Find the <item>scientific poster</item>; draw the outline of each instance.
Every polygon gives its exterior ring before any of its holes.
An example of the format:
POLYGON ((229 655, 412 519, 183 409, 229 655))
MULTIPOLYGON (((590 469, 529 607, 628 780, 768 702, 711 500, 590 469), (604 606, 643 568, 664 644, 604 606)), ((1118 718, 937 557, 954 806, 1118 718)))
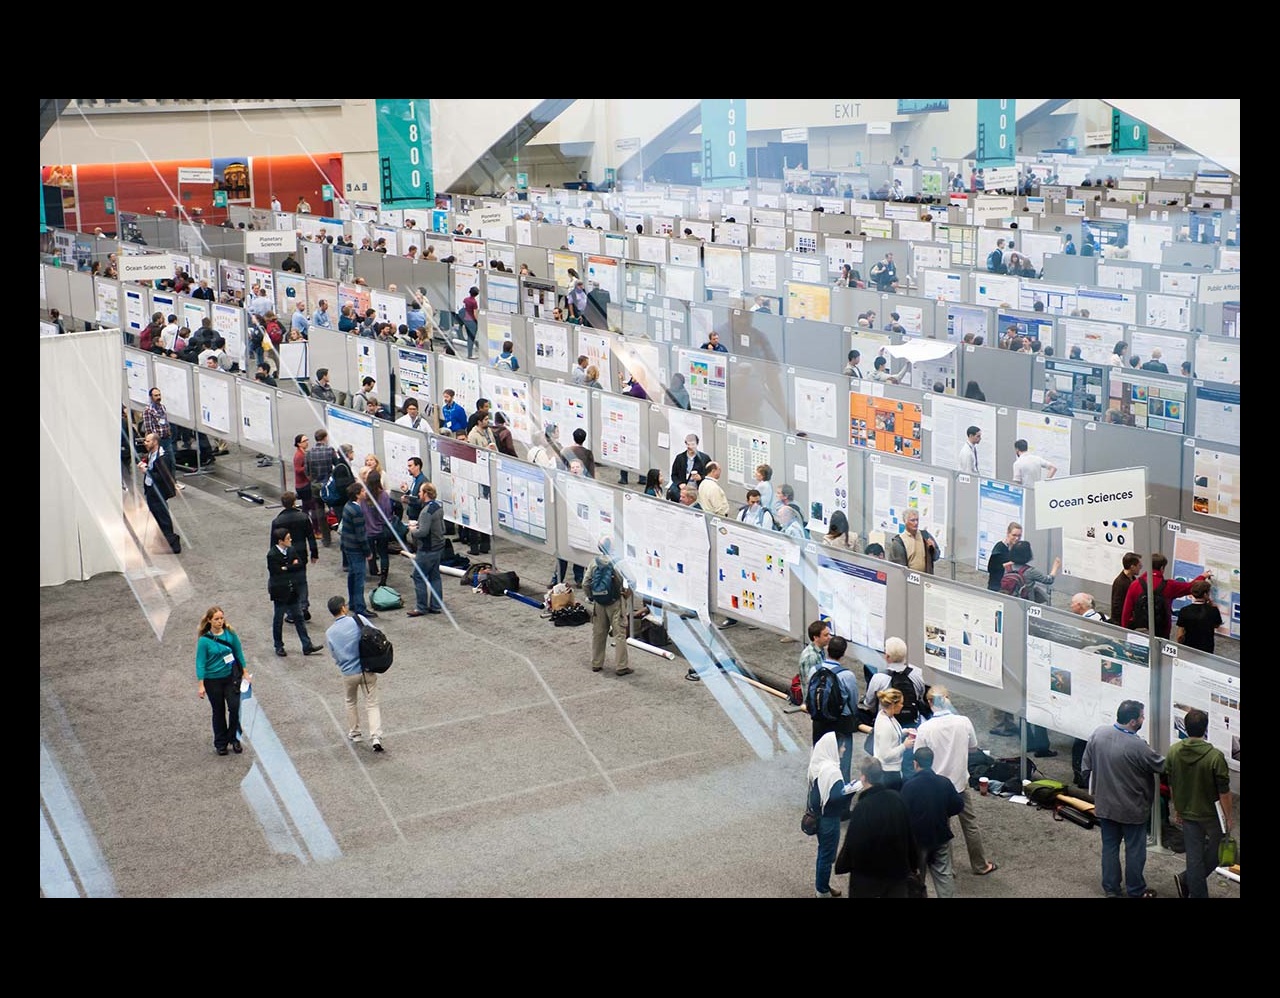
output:
POLYGON ((430 374, 430 353, 419 349, 399 347, 396 352, 396 390, 394 400, 395 409, 399 411, 403 406, 405 399, 411 397, 416 398, 419 403, 419 412, 425 417, 428 406, 434 404, 430 374))
POLYGON ((777 290, 777 258, 775 253, 762 251, 748 252, 748 284, 753 288, 761 288, 772 291, 777 290))
POLYGON ((129 400, 145 408, 149 403, 149 392, 151 385, 149 354, 126 347, 124 351, 124 363, 127 389, 129 400))
POLYGON ((1126 519, 1100 519, 1095 522, 1064 525, 1061 530, 1062 550, 1062 575, 1086 579, 1101 583, 1109 583, 1121 571, 1123 555, 1136 550, 1135 545, 1138 534, 1135 521, 1126 519))
POLYGON ((872 529, 883 531, 886 536, 886 545, 892 536, 905 530, 904 515, 909 510, 915 510, 919 516, 919 528, 929 530, 940 550, 938 557, 945 557, 949 547, 948 498, 949 478, 944 475, 923 474, 914 469, 906 470, 884 465, 874 455, 870 459, 873 487, 872 529))
POLYGON ((581 552, 597 553, 600 540, 605 537, 615 540, 614 490, 585 478, 560 471, 555 476, 557 499, 561 504, 567 527, 567 537, 570 547, 581 552))
POLYGON ((491 490, 489 478, 490 452, 477 449, 461 441, 432 435, 430 442, 433 459, 430 479, 437 487, 446 520, 472 528, 484 533, 492 533, 491 504, 491 490))
POLYGON ((95 317, 102 326, 108 328, 118 327, 121 323, 120 306, 120 289, 118 284, 104 279, 96 279, 95 284, 96 304, 95 317))
POLYGON ((498 526, 538 541, 546 541, 548 536, 547 499, 546 494, 547 476, 541 468, 525 464, 507 457, 496 457, 494 474, 495 490, 494 502, 498 526))
POLYGON ((1061 476, 1069 474, 1071 466, 1071 435, 1072 417, 1020 409, 1016 411, 1017 429, 1016 439, 1026 439, 1029 446, 1029 453, 1039 455, 1057 467, 1061 476))
POLYGON ((408 459, 415 457, 421 459, 429 477, 430 474, 429 449, 428 439, 425 434, 420 435, 407 428, 394 429, 384 424, 382 435, 382 451, 380 455, 384 467, 383 484, 385 488, 402 490, 407 489, 412 477, 408 472, 408 459))
MULTIPOLYGON (((1139 700, 1152 709, 1148 636, 1134 632, 1113 633, 1076 616, 1061 620, 1053 613, 1038 617, 1028 616, 1026 696, 1028 721, 1085 740, 1099 727, 1115 721, 1117 708, 1123 700, 1139 700)), ((1152 725, 1148 724, 1137 734, 1149 743, 1152 725)))
POLYGON ((607 388, 614 383, 610 355, 610 340, 608 336, 579 328, 578 339, 578 355, 585 355, 588 359, 588 366, 597 367, 599 383, 607 388))
POLYGON ((967 429, 971 424, 980 427, 982 439, 978 445, 978 475, 994 476, 997 464, 997 454, 1001 452, 994 407, 975 401, 935 396, 932 403, 932 450, 931 463, 936 466, 972 473, 972 466, 961 466, 961 457, 967 457, 967 429))
POLYGON ((754 472, 759 465, 766 464, 772 466, 773 458, 772 434, 765 430, 727 423, 727 457, 726 466, 728 482, 748 488, 756 487, 754 472))
MULTIPOLYGON (((830 288, 824 285, 789 280, 786 284, 787 302, 787 317, 806 318, 824 322, 830 322, 830 288)), ((821 264, 817 263, 817 269, 821 271, 821 264)))
POLYGON ((820 619, 828 622, 834 634, 841 635, 853 644, 883 652, 886 634, 887 576, 884 571, 842 560, 828 555, 818 548, 816 559, 816 596, 820 619))
POLYGON ((531 322, 534 348, 534 366, 549 369, 560 373, 569 373, 571 362, 568 344, 568 327, 556 323, 531 322))
POLYGON ((273 390, 269 389, 264 390, 251 386, 248 382, 238 381, 239 393, 241 428, 241 438, 246 442, 263 445, 262 450, 272 450, 274 445, 274 427, 272 418, 273 390))
POLYGON ((711 351, 677 349, 677 370, 684 375, 692 409, 726 416, 728 412, 727 387, 728 354, 711 351))
POLYGON ((714 525, 715 555, 716 606, 734 617, 789 633, 791 629, 791 590, 793 571, 799 560, 799 546, 795 541, 777 532, 768 532, 730 522, 719 522, 714 525))
POLYGON ((632 492, 624 492, 623 497, 623 513, 624 571, 635 580, 635 594, 699 612, 703 617, 708 617, 709 563, 709 545, 704 514, 666 501, 648 498, 632 492))
POLYGON ((1201 709, 1209 715, 1209 725, 1205 739, 1224 753, 1229 770, 1240 772, 1240 678, 1216 671, 1177 657, 1172 663, 1171 728, 1179 739, 1186 738, 1185 715, 1189 709, 1201 709))
MULTIPOLYGON (((330 441, 335 450, 346 444, 352 444, 356 467, 360 466, 367 454, 374 453, 373 417, 349 409, 329 402, 326 406, 326 422, 330 435, 330 441)), ((427 477, 434 479, 429 473, 427 477)))
POLYGON ((188 373, 191 369, 189 365, 179 366, 156 360, 153 365, 153 374, 155 386, 161 390, 163 403, 171 420, 181 426, 191 427, 194 419, 193 404, 188 373))
POLYGON ((438 389, 441 394, 446 390, 452 390, 454 394, 454 401, 465 409, 468 415, 475 410, 476 401, 481 395, 478 363, 442 354, 439 358, 439 382, 438 389))
POLYGON ((146 306, 143 292, 132 288, 123 288, 125 328, 138 333, 147 323, 149 318, 145 311, 146 306))
POLYGON ((811 533, 826 534, 832 513, 836 510, 842 511, 847 519, 849 512, 849 475, 848 452, 843 448, 830 446, 810 441, 807 446, 810 505, 807 526, 811 533))
POLYGON ((922 433, 923 414, 921 406, 914 403, 851 391, 849 397, 849 444, 853 446, 919 460, 923 460, 922 433))
POLYGON ((941 675, 953 675, 996 688, 1003 689, 1003 603, 997 599, 979 595, 972 591, 944 587, 926 576, 923 581, 923 616, 925 659, 922 665, 941 675))
MULTIPOLYGON (((638 469, 640 464, 640 402, 627 398, 622 398, 601 392, 599 402, 600 406, 601 434, 597 456, 599 460, 614 467, 629 469, 638 469)), ((564 440, 563 430, 560 439, 564 440)))
POLYGON ((488 398, 494 411, 503 413, 514 439, 527 447, 533 443, 530 404, 530 384, 528 380, 516 375, 501 373, 493 369, 480 369, 480 381, 482 397, 488 398))
MULTIPOLYGON (((487 354, 490 364, 502 351, 503 343, 511 339, 512 320, 510 315, 494 311, 491 301, 489 309, 483 314, 480 324, 482 335, 487 348, 487 354)), ((491 280, 489 287, 493 288, 491 280)))
POLYGON ((794 428, 797 433, 811 433, 830 438, 839 438, 837 415, 837 404, 845 392, 837 390, 835 382, 818 381, 796 375, 794 380, 795 400, 794 428))
POLYGON ((706 288, 726 291, 732 294, 740 294, 743 286, 743 253, 742 249, 706 244, 703 250, 704 284, 706 288))
POLYGON ((984 478, 979 481, 977 529, 977 546, 974 567, 978 572, 986 573, 992 548, 1006 537, 1009 524, 1013 522, 1025 525, 1025 490, 1020 486, 984 478))
MULTIPOLYGON (((1175 536, 1170 578, 1189 581, 1206 572, 1212 573, 1211 600, 1218 606, 1224 623, 1216 633, 1240 638, 1240 575, 1241 547, 1239 538, 1211 534, 1183 526, 1175 536)), ((1189 596, 1172 601, 1176 621, 1176 613, 1182 606, 1191 601, 1189 596)))
POLYGON ((1232 522, 1240 522, 1240 474, 1241 456, 1198 446, 1194 451, 1192 508, 1194 512, 1232 522))
POLYGON ((366 376, 371 377, 376 381, 375 394, 381 393, 384 399, 390 397, 389 386, 382 384, 377 361, 379 350, 377 341, 361 338, 356 340, 357 368, 355 384, 361 384, 366 376))
POLYGON ((201 406, 200 419, 203 425, 210 428, 220 435, 227 436, 231 435, 230 388, 231 381, 225 377, 218 377, 197 371, 198 387, 201 406))
POLYGON ((578 386, 538 380, 541 408, 541 426, 544 430, 548 424, 555 424, 559 429, 559 438, 563 444, 571 443, 573 430, 581 427, 589 432, 589 390, 578 386))

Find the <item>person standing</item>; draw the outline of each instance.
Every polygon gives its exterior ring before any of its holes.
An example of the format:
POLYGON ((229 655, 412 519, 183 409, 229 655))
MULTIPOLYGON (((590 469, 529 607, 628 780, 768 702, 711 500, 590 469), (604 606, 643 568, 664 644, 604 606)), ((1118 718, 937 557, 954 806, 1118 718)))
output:
POLYGON ((423 505, 421 497, 421 488, 427 481, 423 468, 423 463, 420 457, 414 456, 407 459, 407 471, 409 478, 401 482, 400 488, 404 501, 406 518, 410 521, 418 521, 423 505))
POLYGON ((579 427, 574 430, 572 435, 573 443, 560 449, 560 459, 567 470, 574 459, 582 462, 584 476, 593 479, 597 476, 594 455, 586 445, 587 435, 585 428, 579 427))
POLYGON ((268 595, 273 604, 272 636, 276 655, 282 657, 287 655, 282 636, 282 626, 287 614, 291 618, 302 645, 303 655, 317 654, 320 649, 312 644, 300 607, 300 579, 305 577, 305 560, 294 553, 291 534, 287 528, 275 527, 272 532, 273 543, 267 554, 268 580, 268 595))
POLYGON ((703 509, 718 516, 726 517, 731 514, 731 508, 724 492, 718 481, 721 473, 720 465, 715 460, 706 464, 704 476, 698 485, 698 502, 703 509))
POLYGON ((1194 582, 1211 579, 1211 573, 1207 571, 1190 581, 1165 578, 1164 571, 1168 564, 1166 556, 1157 552, 1152 556, 1150 577, 1144 571, 1131 583, 1124 599, 1120 621, 1121 626, 1132 629, 1146 630, 1150 623, 1145 615, 1139 620, 1134 619, 1136 606, 1140 597, 1148 586, 1152 586, 1152 595, 1163 602, 1163 612, 1159 605, 1152 606, 1157 636, 1167 639, 1171 635, 1171 604, 1173 600, 1189 595, 1194 582))
MULTIPOLYGON (((418 500, 420 508, 416 516, 412 517, 412 536, 416 544, 414 580, 416 601, 415 609, 407 612, 410 617, 441 613, 443 609, 440 566, 445 546, 443 508, 437 497, 437 490, 433 483, 423 480, 419 483, 418 500)), ((419 475, 414 479, 421 478, 419 461, 419 475)))
POLYGON ((365 478, 365 490, 359 501, 365 521, 365 537, 371 548, 370 561, 370 575, 374 571, 380 572, 378 586, 386 586, 389 569, 389 547, 393 529, 390 524, 393 514, 390 494, 383 488, 381 471, 371 470, 365 478))
POLYGON ((956 467, 960 472, 976 474, 980 474, 978 446, 981 440, 982 434, 980 427, 971 424, 966 431, 966 441, 960 446, 956 459, 956 467))
POLYGON ((671 486, 677 487, 689 483, 697 487, 702 478, 711 459, 709 455, 699 449, 700 440, 696 434, 689 433, 685 438, 685 450, 676 456, 673 461, 670 480, 671 486))
MULTIPOLYGON (((296 506, 297 498, 295 492, 284 492, 281 496, 282 511, 271 522, 271 539, 274 540, 276 530, 283 527, 292 537, 291 549, 301 566, 292 576, 297 592, 297 607, 302 611, 303 619, 309 621, 311 617, 309 610, 309 592, 306 572, 308 552, 310 547, 310 564, 318 562, 318 549, 308 516, 296 506)), ((293 623, 292 616, 287 616, 284 622, 293 623)))
POLYGON ((930 689, 933 716, 921 724, 917 731, 915 751, 928 747, 934 754, 934 770, 949 780, 965 801, 960 816, 960 826, 965 839, 971 870, 975 875, 988 875, 998 870, 998 864, 987 859, 970 792, 968 763, 969 751, 978 748, 975 729, 969 719, 955 712, 946 687, 937 684, 930 689))
POLYGON ((1190 709, 1183 719, 1187 737, 1173 744, 1167 752, 1166 772, 1172 795, 1171 805, 1173 822, 1183 830, 1186 862, 1185 872, 1174 875, 1180 897, 1207 898, 1207 876, 1217 865, 1218 846, 1223 835, 1230 833, 1233 817, 1228 767, 1223 752, 1205 740, 1210 717, 1202 709, 1190 709), (1217 817, 1220 805, 1222 818, 1217 817))
MULTIPOLYGON (((312 504, 308 512, 311 519, 313 537, 318 534, 324 547, 331 547, 331 530, 324 502, 320 496, 320 492, 333 471, 337 457, 335 450, 328 443, 329 435, 327 429, 320 427, 314 432, 315 443, 305 451, 305 473, 311 484, 312 504)), ((322 369, 321 373, 327 378, 327 369, 322 369)))
POLYGON ((1056 466, 1042 457, 1029 453, 1029 446, 1026 440, 1021 438, 1015 441, 1014 447, 1016 456, 1013 466, 1012 480, 1015 485, 1033 486, 1042 479, 1052 479, 1058 470, 1056 466))
POLYGON ((907 810, 920 854, 919 868, 929 870, 936 896, 940 898, 954 898, 954 872, 951 843, 954 837, 950 824, 950 816, 962 814, 965 800, 948 779, 933 771, 934 751, 926 746, 916 750, 913 757, 914 776, 902 787, 901 795, 907 810))
POLYGON ((842 660, 848 648, 848 641, 840 635, 831 635, 826 644, 822 660, 810 675, 809 684, 805 686, 805 702, 812 720, 812 736, 815 744, 825 733, 834 732, 840 749, 839 756, 841 770, 846 780, 850 779, 853 744, 852 737, 856 724, 855 706, 858 699, 856 675, 842 665, 842 660), (813 677, 820 668, 825 668, 834 673, 841 688, 843 701, 840 716, 834 720, 822 716, 814 706, 813 677))
POLYGON ((174 554, 181 554, 181 540, 176 532, 167 503, 177 493, 171 471, 161 455, 159 438, 155 432, 148 432, 144 437, 145 455, 138 466, 143 475, 144 494, 149 510, 174 554))
POLYGON ((473 359, 475 354, 478 325, 478 296, 481 290, 476 286, 471 286, 461 305, 459 314, 464 328, 467 346, 467 359, 473 359))
POLYGON ((1142 566, 1142 560, 1140 554, 1129 552, 1122 557, 1122 570, 1113 581, 1111 591, 1110 622, 1119 625, 1123 617, 1123 610, 1126 596, 1131 585, 1141 572, 1142 566))
POLYGON ((630 585, 613 557, 611 538, 605 537, 599 542, 599 551, 591 567, 592 583, 587 590, 588 600, 594 604, 592 615, 592 653, 591 670, 598 673, 603 669, 609 633, 615 636, 615 672, 620 677, 635 672, 628 664, 627 622, 624 616, 628 612, 630 585), (607 576, 610 580, 608 594, 603 594, 601 583, 607 576))
MULTIPOLYGON (((312 484, 313 480, 307 472, 306 458, 311 442, 305 433, 295 435, 295 448, 292 461, 295 482, 294 493, 302 512, 306 515, 309 525, 307 536, 311 539, 314 550, 314 539, 319 533, 317 519, 323 518, 316 515, 318 503, 312 484)), ((295 536, 301 544, 301 534, 295 532, 295 536)))
POLYGON ((995 592, 1001 592, 1001 581, 1004 575, 1006 563, 1011 561, 1011 553, 1013 546, 1021 540, 1023 532, 1022 525, 1015 521, 1008 524, 1005 537, 994 544, 989 555, 987 568, 988 574, 987 590, 995 592))
POLYGON ((877 692, 876 697, 879 704, 879 710, 875 718, 873 733, 875 756, 882 765, 885 786, 896 790, 902 787, 902 769, 906 753, 914 749, 916 735, 915 731, 905 731, 896 718, 904 703, 903 695, 898 689, 886 688, 877 692))
POLYGON ((1215 645, 1215 630, 1223 624, 1219 608, 1210 600, 1211 584, 1206 580, 1202 579, 1191 583, 1190 592, 1193 602, 1182 607, 1178 612, 1175 638, 1178 643, 1212 653, 1215 645))
POLYGON ((240 740, 240 676, 236 673, 243 673, 245 658, 238 634, 226 625, 225 615, 220 606, 212 606, 205 612, 198 629, 198 640, 195 663, 199 698, 208 700, 211 708, 215 751, 221 756, 227 755, 229 748, 237 754, 243 752, 240 740))
POLYGON ((143 433, 155 433, 162 449, 163 458, 168 467, 170 477, 176 481, 176 472, 172 426, 169 421, 166 408, 162 403, 162 393, 158 387, 152 387, 149 391, 149 404, 142 412, 143 433))
POLYGON ((880 762, 873 756, 864 756, 859 767, 863 787, 851 814, 844 843, 837 857, 835 873, 849 873, 849 898, 906 898, 909 875, 919 870, 919 849, 912 832, 909 813, 899 793, 883 785, 883 772, 880 762))
POLYGON ((1147 887, 1144 875, 1147 846, 1147 829, 1154 797, 1154 777, 1165 769, 1165 759, 1137 736, 1145 721, 1145 706, 1138 700, 1123 700, 1118 707, 1114 724, 1099 726, 1089 738, 1081 763, 1084 775, 1089 779, 1102 839, 1102 887, 1106 897, 1156 897, 1156 891, 1147 887), (1122 895, 1120 849, 1121 840, 1125 850, 1124 891, 1122 895))
POLYGON ((815 891, 817 897, 840 897, 843 893, 830 885, 830 876, 840 844, 840 828, 842 819, 848 812, 853 786, 845 780, 840 765, 838 744, 834 732, 828 732, 814 744, 808 768, 808 807, 818 814, 817 851, 815 874, 815 891))
POLYGON ((904 515, 904 532, 896 534, 890 539, 888 550, 888 560, 918 572, 933 574, 935 563, 940 554, 937 543, 929 531, 919 529, 919 512, 910 508, 904 515))
POLYGON ((359 689, 364 688, 367 725, 373 751, 379 753, 384 751, 382 743, 382 727, 379 698, 377 689, 379 677, 378 673, 365 673, 362 668, 359 649, 361 628, 342 596, 333 596, 328 601, 328 608, 335 620, 326 631, 326 646, 343 676, 348 738, 355 744, 363 741, 357 704, 359 689))
POLYGON ((342 508, 340 522, 341 548, 346 562, 348 593, 348 603, 353 611, 369 618, 376 618, 377 614, 366 607, 364 592, 367 576, 367 559, 371 556, 372 550, 365 528, 365 516, 360 500, 364 487, 362 483, 355 481, 347 487, 347 500, 342 508))

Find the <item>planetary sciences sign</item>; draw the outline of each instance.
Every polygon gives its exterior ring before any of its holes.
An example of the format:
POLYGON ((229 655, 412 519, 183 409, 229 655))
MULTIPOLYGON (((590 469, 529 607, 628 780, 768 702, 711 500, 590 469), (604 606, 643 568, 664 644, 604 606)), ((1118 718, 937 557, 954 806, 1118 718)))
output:
POLYGON ((1036 529, 1063 527, 1096 520, 1131 519, 1147 515, 1145 467, 1043 480, 1034 485, 1036 529))

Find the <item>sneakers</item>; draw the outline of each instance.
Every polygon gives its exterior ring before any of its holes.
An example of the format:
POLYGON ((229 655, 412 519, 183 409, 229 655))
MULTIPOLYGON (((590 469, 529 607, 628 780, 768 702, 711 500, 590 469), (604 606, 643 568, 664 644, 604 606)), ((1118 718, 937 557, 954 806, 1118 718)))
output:
POLYGON ((700 682, 701 678, 695 669, 690 668, 686 674, 685 679, 689 681, 700 682))
POLYGON ((830 897, 837 898, 842 897, 842 891, 834 887, 829 887, 827 891, 815 891, 815 897, 826 898, 830 897))
POLYGON ((362 733, 358 731, 349 732, 348 739, 354 743, 359 743, 363 741, 363 737, 362 733))
POLYGON ((380 739, 375 736, 372 740, 372 750, 376 753, 380 753, 384 752, 384 749, 380 739))
POLYGON ((715 625, 720 629, 726 629, 735 626, 739 623, 736 619, 726 618, 715 625))
POLYGON ((229 754, 229 750, 227 746, 217 747, 216 751, 217 755, 221 756, 225 756, 229 754))
POLYGON ((1174 878, 1177 896, 1180 898, 1186 898, 1190 896, 1186 885, 1186 876, 1185 871, 1174 874, 1174 878))
POLYGON ((593 672, 600 672, 604 669, 602 665, 593 665, 591 668, 593 672))

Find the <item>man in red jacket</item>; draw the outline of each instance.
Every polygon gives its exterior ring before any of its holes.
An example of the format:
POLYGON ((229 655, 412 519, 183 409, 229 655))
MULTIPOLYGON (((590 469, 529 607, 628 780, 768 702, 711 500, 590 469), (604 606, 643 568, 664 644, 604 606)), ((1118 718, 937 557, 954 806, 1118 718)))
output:
MULTIPOLYGON (((1212 573, 1206 572, 1189 581, 1182 581, 1171 579, 1166 580, 1163 573, 1168 561, 1164 555, 1157 553, 1152 556, 1152 580, 1153 592, 1160 590, 1160 596, 1164 600, 1167 613, 1162 617, 1157 613, 1157 633, 1159 637, 1170 638, 1172 613, 1170 604, 1174 600, 1189 594, 1192 582, 1202 579, 1212 580, 1212 573)), ((1120 624, 1128 629, 1133 624, 1134 606, 1147 583, 1148 573, 1143 571, 1131 584, 1125 597, 1120 624)), ((1138 622, 1140 626, 1145 627, 1144 622, 1138 622)))

